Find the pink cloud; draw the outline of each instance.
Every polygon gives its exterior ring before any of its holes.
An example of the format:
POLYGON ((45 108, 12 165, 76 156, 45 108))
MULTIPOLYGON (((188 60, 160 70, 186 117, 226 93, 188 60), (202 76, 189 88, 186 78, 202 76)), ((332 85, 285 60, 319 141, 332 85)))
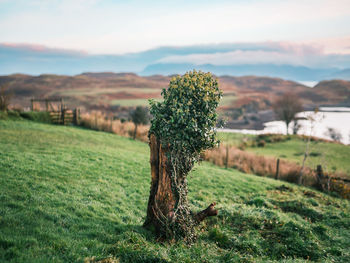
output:
POLYGON ((40 53, 55 53, 70 54, 85 55, 89 54, 85 51, 81 50, 77 50, 58 48, 53 48, 38 44, 24 43, 12 43, 6 42, 4 43, 0 43, 0 47, 1 46, 12 48, 18 48, 20 49, 32 51, 40 53))

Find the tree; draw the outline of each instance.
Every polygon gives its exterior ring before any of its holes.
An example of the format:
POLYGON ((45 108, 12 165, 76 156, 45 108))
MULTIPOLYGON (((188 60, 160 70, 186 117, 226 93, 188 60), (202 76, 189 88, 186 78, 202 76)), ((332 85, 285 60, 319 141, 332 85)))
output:
POLYGON ((289 123, 290 124, 292 120, 294 120, 297 113, 302 111, 302 106, 301 102, 299 98, 296 94, 289 92, 287 92, 277 99, 273 104, 273 109, 278 118, 282 120, 286 123, 287 133, 288 136, 289 123))
POLYGON ((138 125, 143 124, 147 124, 149 120, 148 110, 147 107, 145 107, 137 106, 135 110, 130 114, 132 121, 135 125, 133 137, 134 141, 135 140, 137 132, 137 129, 138 125))
POLYGON ((187 176, 195 163, 199 161, 200 154, 205 150, 217 145, 215 126, 217 119, 216 109, 223 92, 219 91, 217 80, 209 73, 192 71, 180 76, 172 78, 167 89, 163 89, 162 94, 164 100, 160 102, 150 101, 151 107, 150 111, 152 116, 149 134, 151 154, 150 158, 151 166, 151 186, 146 219, 144 226, 154 229, 159 237, 165 239, 182 239, 191 244, 195 239, 195 226, 207 217, 216 215, 215 203, 210 204, 207 209, 197 213, 190 212, 187 196, 187 176))
POLYGON ((319 115, 318 112, 319 112, 318 108, 316 108, 313 113, 309 114, 306 118, 310 123, 310 133, 308 137, 307 138, 304 155, 300 172, 299 171, 298 183, 300 186, 303 182, 303 173, 305 166, 306 161, 309 156, 310 152, 310 147, 311 137, 313 136, 315 127, 317 123, 321 122, 324 117, 323 115, 319 115))
POLYGON ((340 142, 342 139, 343 138, 341 132, 336 129, 329 127, 328 127, 326 132, 325 133, 326 136, 330 137, 333 141, 340 142))
POLYGON ((0 91, 0 111, 7 111, 9 104, 10 104, 10 100, 12 96, 11 94, 6 93, 7 86, 3 85, 2 84, 0 91))

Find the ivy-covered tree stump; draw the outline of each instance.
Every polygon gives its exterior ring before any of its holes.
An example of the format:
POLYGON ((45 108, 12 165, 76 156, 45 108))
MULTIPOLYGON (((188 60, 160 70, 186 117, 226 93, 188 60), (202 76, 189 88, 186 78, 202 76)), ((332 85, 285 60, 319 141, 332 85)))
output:
POLYGON ((207 217, 217 215, 215 208, 215 203, 210 204, 206 209, 197 213, 190 211, 187 196, 187 176, 199 158, 202 152, 217 145, 215 127, 217 119, 216 109, 222 94, 218 87, 217 80, 213 79, 212 74, 193 71, 181 76, 174 77, 170 82, 169 87, 162 91, 163 101, 159 102, 151 101, 151 111, 152 117, 149 137, 150 141, 151 187, 147 211, 147 216, 144 225, 149 228, 153 229, 160 238, 173 240, 183 239, 191 244, 195 239, 195 226, 207 217))

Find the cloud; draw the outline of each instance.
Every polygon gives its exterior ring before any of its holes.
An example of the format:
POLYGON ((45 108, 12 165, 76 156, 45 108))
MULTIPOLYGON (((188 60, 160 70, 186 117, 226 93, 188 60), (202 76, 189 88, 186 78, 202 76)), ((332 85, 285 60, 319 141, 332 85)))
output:
POLYGON ((30 1, 22 0, 14 0, 8 1, 0 0, 0 33, 2 41, 41 43, 47 45, 78 49, 82 48, 94 53, 116 53, 137 52, 150 49, 158 46, 178 46, 200 44, 225 43, 242 41, 247 42, 254 42, 271 40, 276 41, 305 41, 319 38, 336 37, 350 35, 350 30, 347 26, 350 22, 350 2, 346 0, 330 1, 332 0, 284 1, 271 0, 259 1, 186 1, 182 0, 178 3, 167 1, 142 1, 138 0, 128 1, 68 0, 34 0, 30 1))
POLYGON ((298 66, 317 67, 350 67, 350 53, 328 53, 323 45, 314 43, 310 44, 301 44, 289 42, 263 42, 261 43, 249 43, 244 46, 244 43, 238 44, 226 45, 232 49, 228 48, 220 50, 210 50, 201 49, 205 52, 194 52, 191 54, 176 54, 165 56, 157 61, 159 63, 174 63, 176 64, 187 63, 199 65, 207 64, 218 65, 232 65, 255 64, 272 64, 281 65, 286 64, 298 66), (247 48, 240 48, 245 46, 247 48))
POLYGON ((44 45, 37 44, 23 43, 8 43, 4 42, 6 43, 0 43, 0 53, 2 48, 3 49, 17 51, 22 51, 29 52, 35 54, 49 54, 64 55, 79 56, 84 55, 88 55, 87 51, 79 50, 65 49, 48 47, 44 45))

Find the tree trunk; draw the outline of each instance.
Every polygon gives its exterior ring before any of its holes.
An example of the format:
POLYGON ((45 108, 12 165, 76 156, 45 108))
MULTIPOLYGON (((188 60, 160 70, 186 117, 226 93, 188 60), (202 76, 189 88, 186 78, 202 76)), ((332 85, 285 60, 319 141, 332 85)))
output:
MULTIPOLYGON (((150 153, 151 175, 151 186, 148 204, 146 221, 144 222, 144 226, 154 230, 157 236, 161 238, 169 238, 169 226, 177 220, 176 215, 177 207, 176 209, 176 204, 180 203, 179 196, 173 188, 172 186, 171 171, 171 167, 167 157, 167 149, 163 147, 154 134, 150 134, 150 153)), ((199 223, 207 217, 217 215, 218 211, 214 209, 216 203, 212 203, 208 208, 196 214, 191 214, 189 215, 194 224, 199 223)))
POLYGON ((139 125, 135 124, 135 127, 133 135, 133 139, 135 140, 136 139, 137 131, 137 126, 139 125))
POLYGON ((147 217, 144 226, 152 226, 158 235, 162 234, 163 227, 166 221, 171 221, 172 219, 175 204, 175 200, 171 188, 171 179, 169 173, 169 168, 167 162, 166 152, 161 145, 154 134, 150 135, 150 153, 151 175, 151 187, 147 211, 147 217))
POLYGON ((291 123, 287 122, 286 123, 286 135, 289 135, 289 124, 291 123))
POLYGON ((229 146, 227 143, 226 148, 226 152, 225 165, 226 170, 228 167, 229 153, 229 146))

